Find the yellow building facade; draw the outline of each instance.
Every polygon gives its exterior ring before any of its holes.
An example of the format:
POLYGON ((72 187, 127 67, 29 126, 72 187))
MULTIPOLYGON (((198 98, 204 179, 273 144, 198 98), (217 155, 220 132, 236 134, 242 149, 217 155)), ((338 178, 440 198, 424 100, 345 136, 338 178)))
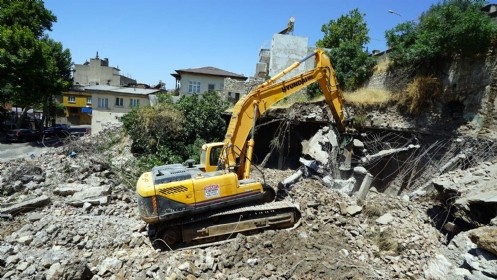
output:
POLYGON ((82 91, 75 90, 71 90, 64 93, 62 97, 63 97, 62 102, 65 107, 66 111, 66 116, 70 124, 75 125, 91 125, 92 119, 92 94, 82 91))

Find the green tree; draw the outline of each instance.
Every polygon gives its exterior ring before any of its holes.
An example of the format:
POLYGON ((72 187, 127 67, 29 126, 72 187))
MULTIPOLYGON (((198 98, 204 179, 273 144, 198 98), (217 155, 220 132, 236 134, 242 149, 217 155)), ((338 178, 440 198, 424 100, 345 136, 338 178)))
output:
POLYGON ((0 0, 0 25, 5 26, 20 26, 25 27, 31 31, 36 38, 42 37, 44 32, 52 29, 52 23, 57 21, 56 16, 50 11, 45 8, 42 0, 0 0))
POLYGON ((50 39, 43 32, 51 30, 52 23, 56 21, 56 17, 44 7, 43 1, 39 0, 14 1, 0 0, 0 94, 2 102, 10 102, 15 105, 23 108, 23 114, 17 125, 20 126, 30 107, 43 104, 48 104, 47 100, 51 99, 54 94, 58 94, 70 85, 70 73, 71 59, 69 51, 63 49, 61 44, 50 39))
POLYGON ((160 103, 155 106, 141 106, 124 115, 122 119, 123 125, 126 131, 133 141, 133 151, 140 154, 147 154, 158 158, 165 163, 171 163, 175 158, 171 158, 170 154, 164 154, 164 147, 175 148, 182 139, 184 118, 181 112, 170 103, 160 103))
POLYGON ((140 107, 125 115, 122 119, 125 129, 133 141, 133 151, 142 155, 141 167, 148 168, 154 165, 182 162, 190 158, 199 161, 199 152, 201 145, 207 142, 221 141, 226 129, 226 124, 221 115, 228 105, 216 92, 208 92, 201 95, 186 95, 181 97, 177 103, 173 103, 170 98, 161 98, 159 104, 153 107, 140 107))
POLYGON ((468 57, 486 52, 497 36, 497 26, 487 14, 480 9, 487 2, 478 0, 447 0, 431 6, 428 10, 421 15, 418 23, 411 22, 403 23, 390 30, 386 31, 385 35, 388 44, 392 49, 390 57, 396 66, 431 67, 435 70, 440 65, 457 56, 468 57))
POLYGON ((335 68, 338 81, 341 87, 346 90, 354 90, 363 84, 372 73, 373 68, 375 64, 375 60, 367 54, 364 49, 369 40, 367 24, 364 20, 364 14, 361 14, 358 9, 354 9, 347 14, 342 16, 336 20, 330 20, 328 24, 322 26, 321 30, 324 34, 323 38, 317 41, 316 46, 323 48, 330 49, 330 57, 335 68))
POLYGON ((412 21, 408 21, 398 25, 392 29, 387 31, 385 35, 389 46, 391 50, 389 54, 390 59, 395 63, 400 64, 404 64, 409 61, 412 61, 415 54, 411 51, 411 47, 415 44, 418 36, 418 26, 412 21))
POLYGON ((43 96, 43 115, 45 119, 48 116, 55 116, 55 112, 54 95, 59 94, 71 86, 71 69, 72 63, 71 55, 68 49, 64 49, 61 43, 53 40, 46 36, 41 40, 43 53, 43 67, 40 67, 39 86, 38 95, 43 96))
POLYGON ((201 95, 183 95, 178 101, 176 105, 183 113, 187 121, 185 125, 185 135, 187 142, 192 143, 194 139, 202 139, 207 142, 221 140, 224 135, 226 127, 225 121, 222 117, 222 112, 228 108, 228 103, 221 98, 216 92, 207 92, 201 95))

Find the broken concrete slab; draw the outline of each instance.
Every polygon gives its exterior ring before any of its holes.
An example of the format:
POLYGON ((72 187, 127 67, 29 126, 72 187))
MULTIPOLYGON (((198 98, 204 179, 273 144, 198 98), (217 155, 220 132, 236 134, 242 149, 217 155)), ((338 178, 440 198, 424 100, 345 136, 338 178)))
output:
POLYGON ((27 212, 46 205, 50 203, 50 199, 47 195, 42 195, 42 196, 28 200, 8 206, 4 207, 0 207, 0 214, 8 214, 15 215, 20 213, 27 212))
POLYGON ((497 216, 497 190, 495 190, 495 180, 497 180, 497 165, 484 162, 470 169, 454 171, 441 175, 431 181, 433 186, 440 194, 441 201, 445 203, 451 202, 454 207, 454 216, 463 220, 468 223, 478 226, 482 224, 490 224, 491 220, 497 216))
POLYGON ((352 177, 346 180, 339 179, 333 180, 333 183, 331 187, 332 189, 336 190, 341 193, 349 196, 352 194, 352 190, 353 190, 356 183, 356 181, 354 177, 352 177))
POLYGON ((338 202, 338 203, 340 211, 341 214, 344 215, 347 213, 347 207, 348 207, 346 203, 342 201, 338 202))
POLYGON ((361 206, 355 205, 351 205, 353 206, 349 206, 345 209, 346 213, 352 216, 353 216, 361 212, 363 208, 361 206))
POLYGON ((323 127, 312 137, 308 140, 302 141, 302 153, 309 156, 325 165, 327 165, 331 159, 330 160, 330 155, 332 151, 330 151, 330 144, 332 149, 339 149, 338 140, 337 136, 333 130, 328 127, 323 127))
POLYGON ((3 219, 11 220, 13 217, 11 214, 1 214, 0 212, 0 218, 3 219))
POLYGON ((81 191, 74 193, 67 202, 68 204, 79 207, 84 205, 85 202, 91 203, 93 205, 100 205, 108 203, 108 197, 110 194, 110 186, 102 186, 100 187, 91 187, 81 191))
POLYGON ((471 272, 470 271, 456 266, 449 260, 443 255, 438 254, 433 258, 425 265, 424 270, 424 275, 425 279, 464 279, 471 276, 471 272))
POLYGON ((376 219, 377 224, 386 225, 393 221, 394 217, 389 213, 387 213, 376 219))
POLYGON ((72 195, 77 192, 83 191, 83 190, 91 188, 92 186, 87 184, 73 183, 66 183, 68 184, 63 184, 58 187, 54 189, 53 193, 60 196, 67 196, 72 195))

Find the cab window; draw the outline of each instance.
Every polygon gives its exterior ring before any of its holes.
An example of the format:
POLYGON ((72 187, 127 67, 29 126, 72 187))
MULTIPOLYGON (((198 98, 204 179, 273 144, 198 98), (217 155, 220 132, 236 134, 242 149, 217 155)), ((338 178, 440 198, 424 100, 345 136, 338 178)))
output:
POLYGON ((210 164, 211 166, 215 166, 218 165, 219 159, 220 154, 223 147, 224 146, 217 146, 219 147, 214 147, 211 149, 210 156, 210 164))

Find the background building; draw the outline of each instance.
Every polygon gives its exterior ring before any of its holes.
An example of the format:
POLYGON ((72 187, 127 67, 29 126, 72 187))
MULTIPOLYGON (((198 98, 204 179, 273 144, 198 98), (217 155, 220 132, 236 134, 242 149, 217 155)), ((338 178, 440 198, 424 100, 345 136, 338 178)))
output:
POLYGON ((160 91, 160 89, 147 89, 141 84, 137 84, 136 80, 120 75, 120 69, 117 67, 110 67, 108 58, 100 59, 97 52, 96 57, 91 59, 83 64, 74 64, 73 85, 68 92, 64 92, 59 102, 63 104, 67 115, 63 118, 58 118, 57 123, 63 123, 73 125, 91 125, 93 134, 100 131, 105 123, 113 122, 117 122, 121 116, 128 112, 134 107, 140 105, 146 105, 150 104, 148 95, 160 91))
POLYGON ((91 93, 86 92, 84 87, 73 86, 69 91, 64 93, 62 97, 62 103, 65 107, 66 117, 65 121, 58 123, 65 123, 73 125, 91 125, 92 109, 92 98, 91 93))
POLYGON ((136 84, 136 80, 120 75, 120 69, 117 67, 110 67, 108 58, 100 59, 97 51, 96 58, 91 58, 89 62, 87 61, 83 64, 75 64, 73 76, 74 80, 73 84, 81 86, 105 85, 114 86, 127 86, 131 84, 136 84))
POLYGON ((103 85, 85 87, 85 92, 91 94, 92 98, 92 112, 91 127, 92 133, 97 133, 106 127, 115 123, 119 123, 122 116, 131 111, 134 107, 153 105, 156 103, 156 98, 155 94, 161 91, 160 89, 149 89, 129 87, 116 87, 103 85))
POLYGON ((170 74, 176 78, 176 85, 175 90, 179 95, 190 94, 201 94, 210 91, 222 92, 224 88, 224 82, 225 78, 229 78, 241 81, 247 80, 247 77, 217 68, 208 66, 210 67, 195 68, 175 70, 176 73, 170 74))
MULTIPOLYGON (((261 48, 259 52, 259 62, 257 62, 254 76, 245 82, 235 81, 226 78, 223 95, 233 103, 237 101, 256 86, 279 73, 291 65, 295 62, 300 60, 309 54, 315 51, 315 47, 308 47, 308 37, 293 36, 293 27, 294 21, 291 17, 287 28, 280 32, 273 35, 271 42, 270 48, 261 48)), ((309 59, 282 79, 286 79, 308 71, 314 69, 315 65, 315 59, 309 59)))

